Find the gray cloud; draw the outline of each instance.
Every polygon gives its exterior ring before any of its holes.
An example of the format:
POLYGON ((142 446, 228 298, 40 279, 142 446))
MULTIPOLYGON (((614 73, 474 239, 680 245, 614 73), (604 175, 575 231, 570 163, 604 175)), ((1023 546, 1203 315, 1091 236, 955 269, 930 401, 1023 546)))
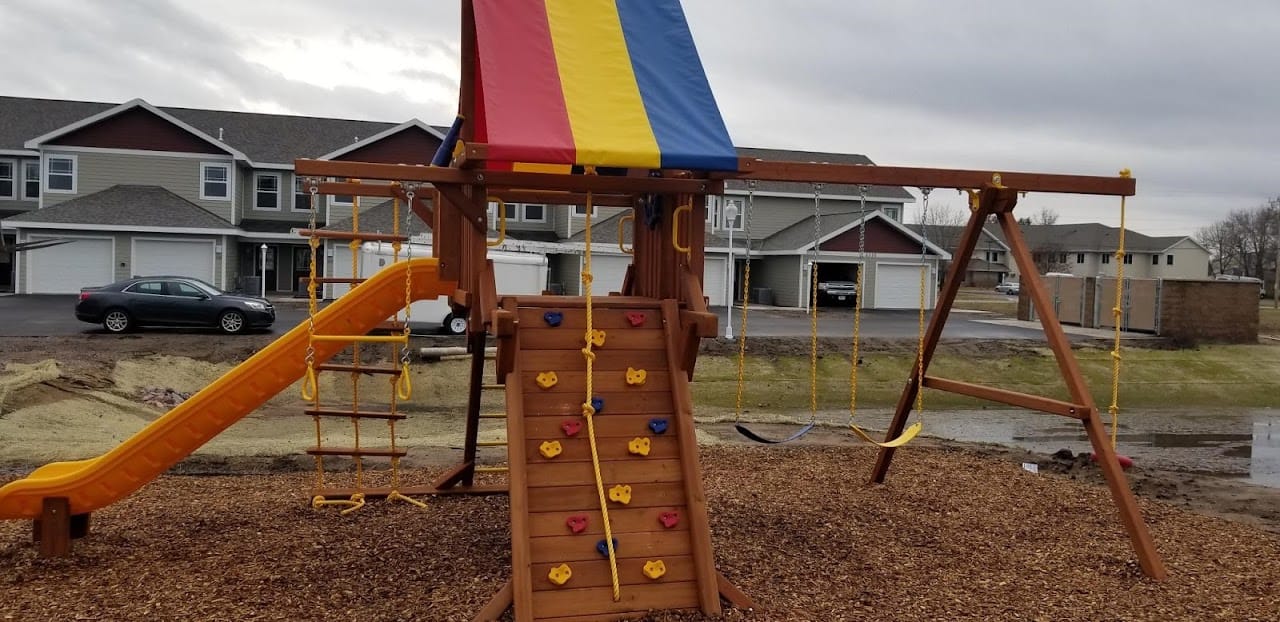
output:
MULTIPOLYGON (((866 153, 882 164, 1102 174, 1130 166, 1139 178, 1140 196, 1131 201, 1134 227, 1153 234, 1186 233, 1228 212, 1280 193, 1275 177, 1280 126, 1272 120, 1280 86, 1272 77, 1280 63, 1280 4, 1267 0, 1240 0, 1229 7, 1187 0, 1036 2, 992 0, 964 3, 740 0, 687 0, 685 8, 724 115, 737 144, 866 153)), ((0 65, 0 78, 9 94, 113 101, 142 97, 156 104, 227 109, 282 110, 302 114, 396 121, 414 117, 445 123, 455 107, 457 73, 423 63, 426 58, 458 59, 458 2, 448 1, 220 3, 216 11, 196 0, 103 2, 48 0, 5 13, 0 36, 33 61, 0 65), (247 51, 266 43, 300 46, 318 35, 395 50, 394 66, 376 68, 414 82, 414 93, 379 93, 383 86, 364 82, 326 88, 287 78, 278 70, 251 61, 247 51)), ((1115 202, 1109 199, 1031 196, 1026 205, 1059 208, 1065 221, 1092 220, 1115 223, 1115 202)), ((355 56, 342 61, 359 70, 373 61, 355 56)))

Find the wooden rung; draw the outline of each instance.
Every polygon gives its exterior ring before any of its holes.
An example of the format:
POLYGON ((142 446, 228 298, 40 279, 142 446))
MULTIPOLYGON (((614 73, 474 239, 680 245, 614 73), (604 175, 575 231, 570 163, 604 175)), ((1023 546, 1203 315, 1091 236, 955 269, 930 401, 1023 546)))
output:
POLYGON ((483 413, 479 415, 481 419, 506 419, 507 415, 504 413, 483 413))
POLYGON ((353 342, 376 343, 406 343, 408 339, 403 335, 312 335, 311 340, 319 342, 353 342))
POLYGON ((500 390, 505 389, 506 384, 482 384, 482 390, 500 390))
POLYGON ((368 374, 384 374, 397 375, 401 373, 401 367, 395 367, 357 366, 352 365, 332 364, 320 364, 315 366, 315 370, 319 371, 352 372, 368 374))
POLYGON ((363 283, 366 279, 362 278, 340 277, 317 277, 314 279, 317 284, 356 284, 363 283))
POLYGON ((304 237, 313 237, 327 239, 394 242, 404 242, 409 241, 409 237, 401 235, 388 234, 353 231, 342 231, 301 229, 297 232, 304 237))
POLYGON ((392 412, 364 411, 355 411, 328 409, 309 409, 304 411, 305 415, 321 417, 339 417, 363 419, 403 420, 408 416, 404 413, 392 412))
POLYGON ((474 468, 474 473, 505 473, 509 471, 509 467, 505 466, 478 466, 474 468))
POLYGON ((306 450, 307 454, 315 456, 332 456, 387 457, 403 457, 407 455, 407 450, 402 448, 390 449, 378 449, 342 447, 313 447, 306 450))
POLYGON ((476 443, 477 447, 504 447, 508 445, 508 443, 505 439, 501 441, 479 441, 476 443))

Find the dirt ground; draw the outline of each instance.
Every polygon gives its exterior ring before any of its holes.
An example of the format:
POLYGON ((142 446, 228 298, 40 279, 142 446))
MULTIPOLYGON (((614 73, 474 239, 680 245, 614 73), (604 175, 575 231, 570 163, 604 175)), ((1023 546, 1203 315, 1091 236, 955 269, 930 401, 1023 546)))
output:
MULTIPOLYGON (((776 448, 744 447, 729 423, 711 417, 698 425, 719 566, 762 605, 752 616, 732 611, 726 619, 795 620, 836 619, 1280 619, 1280 490, 1200 474, 1137 468, 1128 473, 1170 570, 1171 581, 1157 585, 1141 578, 1098 471, 1085 456, 1041 455, 1000 447, 922 439, 901 453, 888 487, 862 487, 874 453, 837 428, 821 428, 797 444, 776 448), (1038 463, 1039 476, 1022 470, 1024 462, 1038 463)), ((0 523, 0 619, 333 619, 468 619, 506 576, 509 557, 505 498, 437 499, 425 510, 376 503, 347 518, 313 511, 304 504, 312 463, 299 455, 315 436, 295 391, 285 391, 139 494, 94 515, 94 533, 69 560, 35 560, 25 523, 0 523)), ((149 388, 196 391, 268 342, 269 335, 230 340, 201 335, 151 335, 0 339, 0 485, 47 461, 97 456, 164 412, 139 400, 149 388)), ((414 446, 407 482, 425 482, 460 455, 465 361, 415 366, 415 397, 396 435, 414 446)), ((970 355, 1012 353, 1033 344, 944 344, 970 355)), ((351 430, 339 422, 325 430, 325 443, 341 444, 351 430)), ((783 355, 795 342, 758 340, 760 351, 783 355)), ((871 343, 868 350, 910 351, 910 344, 871 343)), ((336 396, 350 389, 336 379, 322 390, 336 396)), ((703 350, 716 355, 729 346, 709 341, 703 350)), ((482 438, 501 438, 496 424, 482 438)), ((664 614, 654 619, 697 619, 664 614)), ((502 408, 495 395, 486 406, 502 408)))

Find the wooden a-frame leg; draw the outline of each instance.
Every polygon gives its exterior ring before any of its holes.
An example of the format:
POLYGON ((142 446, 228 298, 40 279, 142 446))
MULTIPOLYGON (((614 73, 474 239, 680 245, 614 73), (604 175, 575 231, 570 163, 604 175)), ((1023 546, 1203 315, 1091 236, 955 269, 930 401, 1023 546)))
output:
MULTIPOLYGON (((973 211, 961 237, 924 338, 922 359, 913 362, 909 377, 895 409, 894 414, 886 433, 885 441, 899 437, 904 430, 918 391, 919 367, 921 362, 926 372, 934 354, 962 281, 962 277, 973 253, 991 207, 999 198, 1016 201, 1016 193, 1002 197, 994 190, 983 190, 984 199, 977 210, 973 211)), ((870 479, 870 483, 879 484, 884 482, 895 452, 895 448, 887 447, 879 449, 870 479)))
POLYGON ((718 593, 735 608, 742 610, 755 610, 757 606, 754 601, 737 587, 730 582, 721 572, 716 571, 718 593))
MULTIPOLYGON (((72 520, 69 499, 65 497, 51 497, 42 499, 42 506, 41 517, 34 523, 33 536, 39 541, 39 555, 46 558, 70 556, 72 541, 72 520)), ((85 529, 87 530, 87 515, 85 515, 85 529)))
POLYGON ((433 487, 438 490, 444 490, 458 485, 473 486, 477 451, 478 431, 481 406, 483 376, 485 361, 485 333, 471 333, 468 337, 468 348, 472 356, 470 379, 464 436, 463 461, 433 482, 433 487))
POLYGON ((488 602, 476 615, 473 619, 473 622, 492 622, 497 620, 513 605, 513 588, 510 578, 493 596, 488 602))

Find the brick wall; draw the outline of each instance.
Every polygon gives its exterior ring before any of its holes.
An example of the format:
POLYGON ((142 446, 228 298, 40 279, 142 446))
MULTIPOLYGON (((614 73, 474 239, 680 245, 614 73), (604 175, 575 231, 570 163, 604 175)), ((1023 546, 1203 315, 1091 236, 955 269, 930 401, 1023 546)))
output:
POLYGON ((1259 327, 1258 284, 1223 281, 1193 281, 1163 280, 1160 335, 1189 343, 1204 341, 1232 343, 1256 343, 1259 327))

